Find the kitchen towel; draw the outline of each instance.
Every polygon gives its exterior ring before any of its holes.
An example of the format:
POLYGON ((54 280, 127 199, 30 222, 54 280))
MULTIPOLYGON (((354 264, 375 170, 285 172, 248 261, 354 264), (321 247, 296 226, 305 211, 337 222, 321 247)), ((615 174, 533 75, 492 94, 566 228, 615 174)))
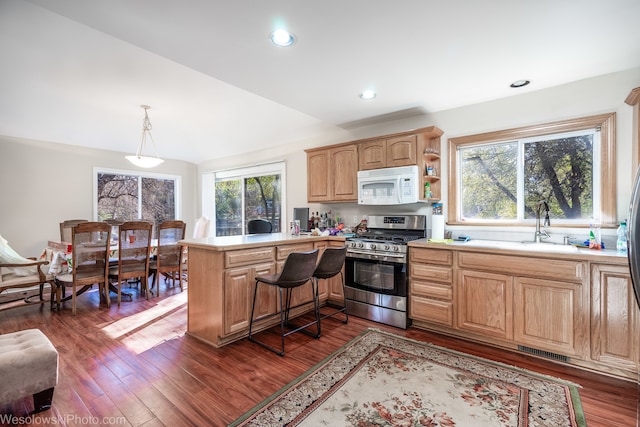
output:
POLYGON ((432 215, 431 220, 432 218, 432 228, 431 239, 437 240, 444 239, 444 215, 432 215))

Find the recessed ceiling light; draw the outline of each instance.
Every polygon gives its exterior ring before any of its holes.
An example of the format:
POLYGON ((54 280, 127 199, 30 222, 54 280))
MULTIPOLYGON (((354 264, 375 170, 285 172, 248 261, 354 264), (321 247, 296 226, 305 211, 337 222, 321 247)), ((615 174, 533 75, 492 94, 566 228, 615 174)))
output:
POLYGON ((284 47, 292 45, 295 41, 294 35, 283 29, 278 29, 270 34, 270 41, 277 46, 284 47))
POLYGON ((529 84, 531 82, 528 80, 517 80, 510 85, 511 88, 517 88, 525 86, 529 84))
POLYGON ((376 93, 372 90, 365 90, 359 95, 361 99, 366 100, 372 99, 376 97, 376 93))

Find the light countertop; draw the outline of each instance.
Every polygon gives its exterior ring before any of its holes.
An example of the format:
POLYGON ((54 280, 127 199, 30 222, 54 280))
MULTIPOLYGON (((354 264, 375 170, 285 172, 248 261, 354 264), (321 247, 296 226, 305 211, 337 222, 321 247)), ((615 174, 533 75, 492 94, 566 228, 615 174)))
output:
POLYGON ((258 234, 239 236, 228 236, 214 237, 185 239, 179 242, 179 243, 188 247, 194 247, 216 251, 224 251, 257 247, 272 246, 281 244, 310 243, 331 240, 344 241, 346 237, 340 236, 314 236, 307 234, 296 236, 286 233, 271 233, 267 234, 258 234))
POLYGON ((505 242, 486 240, 472 240, 468 242, 455 241, 446 243, 432 243, 425 239, 421 239, 409 242, 409 247, 419 247, 423 248, 468 251, 524 256, 563 259, 575 259, 610 262, 618 264, 623 263, 627 263, 627 256, 622 254, 618 254, 616 249, 611 249, 597 250, 579 247, 563 248, 562 245, 553 245, 546 243, 541 243, 537 245, 525 244, 521 244, 518 242, 505 242))

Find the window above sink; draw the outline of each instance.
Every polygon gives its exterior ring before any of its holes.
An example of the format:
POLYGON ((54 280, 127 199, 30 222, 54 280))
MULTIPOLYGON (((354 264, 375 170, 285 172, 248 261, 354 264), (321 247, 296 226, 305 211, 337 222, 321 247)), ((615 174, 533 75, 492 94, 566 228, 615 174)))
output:
POLYGON ((615 113, 558 122, 449 139, 449 154, 452 158, 450 171, 448 225, 471 225, 475 226, 498 225, 535 225, 536 205, 543 200, 549 204, 552 226, 581 227, 597 222, 604 226, 616 224, 615 205, 616 196, 615 173, 615 113))

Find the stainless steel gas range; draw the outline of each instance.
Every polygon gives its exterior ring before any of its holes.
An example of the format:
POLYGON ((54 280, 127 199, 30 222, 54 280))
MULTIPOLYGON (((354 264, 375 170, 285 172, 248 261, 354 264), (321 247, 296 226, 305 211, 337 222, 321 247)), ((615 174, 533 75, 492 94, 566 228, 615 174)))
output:
POLYGON ((382 215, 368 217, 368 231, 356 237, 347 239, 347 254, 345 264, 346 281, 345 296, 349 314, 401 328, 408 328, 407 305, 408 278, 407 271, 407 242, 427 237, 426 217, 421 215, 382 215))

